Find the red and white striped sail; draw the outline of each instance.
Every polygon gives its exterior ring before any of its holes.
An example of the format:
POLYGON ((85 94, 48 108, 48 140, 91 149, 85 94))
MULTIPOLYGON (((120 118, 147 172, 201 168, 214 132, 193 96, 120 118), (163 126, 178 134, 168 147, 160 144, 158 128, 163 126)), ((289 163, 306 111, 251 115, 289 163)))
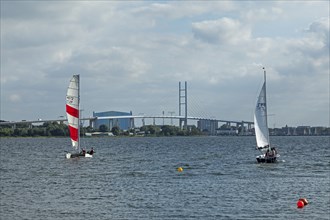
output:
POLYGON ((66 97, 66 109, 68 124, 71 139, 73 148, 78 149, 79 147, 79 95, 79 75, 73 75, 72 79, 70 81, 66 97))

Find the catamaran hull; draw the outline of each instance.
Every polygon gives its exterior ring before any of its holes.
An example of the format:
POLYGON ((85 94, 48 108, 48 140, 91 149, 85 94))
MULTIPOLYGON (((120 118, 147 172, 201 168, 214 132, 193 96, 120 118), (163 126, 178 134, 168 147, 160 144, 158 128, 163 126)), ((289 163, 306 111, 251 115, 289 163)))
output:
POLYGON ((93 156, 92 155, 87 153, 83 154, 79 153, 67 153, 66 156, 67 159, 81 157, 92 158, 93 156))
POLYGON ((260 155, 256 157, 257 162, 260 163, 274 163, 276 162, 278 157, 280 156, 278 155, 271 157, 265 157, 265 155, 260 155))
POLYGON ((94 157, 90 154, 87 153, 86 152, 85 157, 90 158, 94 157))

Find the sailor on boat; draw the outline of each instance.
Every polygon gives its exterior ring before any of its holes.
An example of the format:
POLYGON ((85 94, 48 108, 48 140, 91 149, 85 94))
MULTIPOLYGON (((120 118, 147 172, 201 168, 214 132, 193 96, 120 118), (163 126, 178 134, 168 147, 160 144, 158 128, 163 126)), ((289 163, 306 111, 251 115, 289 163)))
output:
POLYGON ((85 157, 86 152, 87 151, 83 148, 81 153, 83 157, 84 155, 85 157))
POLYGON ((94 151, 93 146, 90 151, 87 152, 88 154, 93 155, 94 151))

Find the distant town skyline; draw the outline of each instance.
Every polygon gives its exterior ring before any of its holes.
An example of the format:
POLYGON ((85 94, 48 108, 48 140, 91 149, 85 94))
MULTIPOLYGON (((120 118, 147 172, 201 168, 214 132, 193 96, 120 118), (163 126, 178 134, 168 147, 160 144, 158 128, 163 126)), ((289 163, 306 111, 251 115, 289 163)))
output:
POLYGON ((65 95, 70 78, 74 74, 81 74, 81 107, 85 116, 92 116, 93 111, 132 111, 135 115, 178 114, 178 83, 188 81, 188 115, 230 120, 240 120, 253 121, 253 111, 257 95, 263 79, 262 67, 266 67, 267 77, 269 127, 300 126, 330 126, 329 105, 329 76, 329 1, 156 1, 1 1, 1 99, 0 104, 1 120, 13 121, 43 119, 51 119, 65 115, 65 95))

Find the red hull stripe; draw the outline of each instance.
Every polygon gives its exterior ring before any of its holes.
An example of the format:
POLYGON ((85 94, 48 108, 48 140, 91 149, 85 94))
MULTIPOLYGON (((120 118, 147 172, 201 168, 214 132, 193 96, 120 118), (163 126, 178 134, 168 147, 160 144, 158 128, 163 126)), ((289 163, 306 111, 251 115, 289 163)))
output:
POLYGON ((72 116, 78 118, 79 118, 79 113, 78 109, 76 109, 68 105, 66 105, 66 112, 72 116))
POLYGON ((71 139, 75 141, 78 141, 78 129, 71 126, 69 126, 69 130, 71 139))

